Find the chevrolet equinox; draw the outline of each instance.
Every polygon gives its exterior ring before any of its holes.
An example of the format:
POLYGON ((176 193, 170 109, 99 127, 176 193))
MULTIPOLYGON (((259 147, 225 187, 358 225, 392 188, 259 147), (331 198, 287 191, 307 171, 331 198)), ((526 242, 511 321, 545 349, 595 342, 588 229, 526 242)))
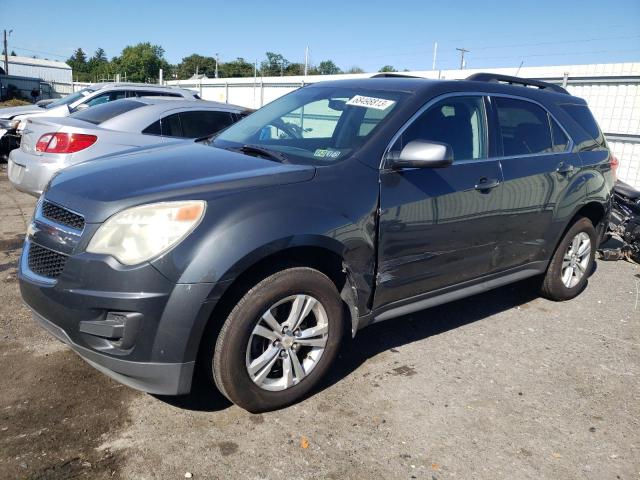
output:
POLYGON ((39 201, 25 241, 19 272, 21 292, 36 321, 99 370, 129 386, 156 394, 174 395, 189 393, 196 370, 235 404, 254 412, 284 407, 305 397, 329 370, 344 337, 368 325, 478 293, 529 277, 539 277, 541 295, 556 301, 570 300, 584 290, 608 216, 617 163, 585 102, 552 83, 478 73, 464 81, 436 81, 400 76, 327 82, 307 86, 278 99, 215 136, 181 144, 146 148, 72 167, 55 175, 39 201))

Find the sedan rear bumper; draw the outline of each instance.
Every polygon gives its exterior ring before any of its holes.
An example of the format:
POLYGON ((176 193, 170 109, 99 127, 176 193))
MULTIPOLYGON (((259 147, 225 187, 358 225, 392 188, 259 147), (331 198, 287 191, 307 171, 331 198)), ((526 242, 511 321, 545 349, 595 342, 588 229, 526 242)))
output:
POLYGON ((51 160, 43 161, 41 156, 25 152, 20 149, 15 149, 10 152, 8 163, 8 177, 13 186, 20 191, 34 196, 39 197, 51 178, 57 171, 61 169, 60 163, 51 160))

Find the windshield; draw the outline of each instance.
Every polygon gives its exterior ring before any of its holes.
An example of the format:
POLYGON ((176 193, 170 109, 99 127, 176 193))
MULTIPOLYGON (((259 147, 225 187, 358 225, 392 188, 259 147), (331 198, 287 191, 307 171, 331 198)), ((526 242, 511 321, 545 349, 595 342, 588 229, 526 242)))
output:
POLYGON ((322 87, 310 87, 300 89, 269 104, 227 129, 210 141, 213 145, 220 148, 239 149, 249 146, 265 149, 281 154, 291 161, 317 165, 329 164, 349 157, 364 143, 396 107, 398 103, 407 97, 407 93, 371 90, 358 88, 322 87))
POLYGON ((81 99, 86 96, 95 91, 96 90, 86 88, 79 91, 66 96, 59 99, 49 104, 44 107, 46 109, 50 109, 58 107, 64 105, 68 105, 76 101, 81 99))

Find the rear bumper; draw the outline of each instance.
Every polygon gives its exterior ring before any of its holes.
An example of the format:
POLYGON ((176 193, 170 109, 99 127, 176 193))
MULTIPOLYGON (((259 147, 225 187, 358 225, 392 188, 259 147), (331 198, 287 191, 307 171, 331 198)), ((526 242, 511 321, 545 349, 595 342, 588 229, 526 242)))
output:
POLYGON ((102 354, 74 343, 64 330, 32 310, 33 319, 42 327, 54 336, 72 348, 82 359, 101 372, 123 384, 136 389, 150 393, 164 395, 176 395, 185 394, 190 391, 195 362, 175 363, 140 362, 123 360, 102 354))
POLYGON ((20 191, 34 196, 39 197, 51 178, 61 167, 59 163, 49 161, 43 162, 40 156, 24 152, 18 148, 11 151, 8 162, 8 177, 13 186, 20 191))

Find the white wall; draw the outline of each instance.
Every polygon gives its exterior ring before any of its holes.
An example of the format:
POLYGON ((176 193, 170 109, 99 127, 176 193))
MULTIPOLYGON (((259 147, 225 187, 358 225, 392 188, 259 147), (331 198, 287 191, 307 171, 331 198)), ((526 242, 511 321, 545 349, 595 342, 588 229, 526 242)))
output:
POLYGON ((72 85, 72 70, 66 63, 55 61, 39 59, 32 59, 28 57, 14 56, 8 56, 9 75, 39 78, 48 82, 54 82, 72 85))
MULTIPOLYGON (((569 65, 536 67, 465 70, 415 71, 406 74, 434 79, 461 79, 479 71, 542 79, 561 84, 567 76, 567 88, 571 94, 584 98, 589 104, 603 131, 608 135, 611 148, 620 161, 619 178, 640 189, 640 63, 619 63, 613 64, 569 65)), ((220 79, 171 81, 167 83, 199 91, 203 99, 231 103, 253 108, 257 108, 307 83, 340 79, 368 78, 372 73, 325 76, 308 76, 220 79)))

